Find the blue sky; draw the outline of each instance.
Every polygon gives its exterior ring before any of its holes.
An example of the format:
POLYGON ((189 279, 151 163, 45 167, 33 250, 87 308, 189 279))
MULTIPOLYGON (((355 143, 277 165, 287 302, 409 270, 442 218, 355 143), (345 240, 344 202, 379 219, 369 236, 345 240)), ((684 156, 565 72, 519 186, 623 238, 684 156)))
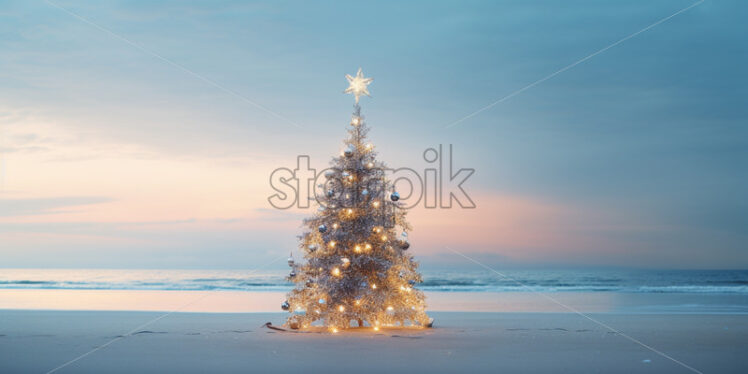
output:
POLYGON ((442 246, 443 242, 501 266, 748 267, 748 127, 747 25, 742 18, 748 6, 740 1, 706 1, 449 129, 445 126, 584 57, 694 3, 689 1, 445 2, 347 2, 343 4, 295 2, 86 2, 0 1, 0 145, 3 173, 0 194, 0 251, 8 266, 119 267, 250 267, 291 250, 304 212, 274 212, 265 200, 272 192, 266 182, 272 168, 294 166, 296 154, 309 154, 320 168, 339 150, 352 104, 342 76, 359 68, 376 79, 362 105, 381 157, 392 165, 424 168, 422 150, 441 144, 454 144, 458 166, 477 169, 467 186, 479 207, 473 212, 442 212, 431 217, 414 211, 414 253, 427 264, 449 266, 456 261, 442 246), (288 120, 278 118, 227 92, 232 91, 288 120), (62 6, 90 24, 52 5, 62 6))

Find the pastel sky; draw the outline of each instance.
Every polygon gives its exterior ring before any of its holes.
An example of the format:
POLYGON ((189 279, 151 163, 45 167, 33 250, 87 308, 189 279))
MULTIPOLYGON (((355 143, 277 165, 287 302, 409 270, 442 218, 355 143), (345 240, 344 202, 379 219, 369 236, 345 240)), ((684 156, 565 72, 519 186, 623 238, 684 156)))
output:
POLYGON ((748 30, 746 2, 708 0, 450 128, 444 127, 694 3, 689 0, 646 1, 378 2, 313 3, 300 1, 232 2, 12 0, 0 4, 0 267, 254 268, 294 250, 302 219, 313 210, 274 210, 266 199, 274 193, 267 180, 275 167, 295 167, 296 155, 310 155, 314 167, 321 169, 340 151, 352 105, 344 77, 360 68, 375 79, 361 104, 380 157, 394 167, 429 168, 421 154, 429 147, 453 144, 455 166, 477 170, 464 186, 478 208, 411 211, 413 253, 428 267, 470 267, 448 247, 498 266, 583 266, 669 268, 746 268, 748 264, 748 30))

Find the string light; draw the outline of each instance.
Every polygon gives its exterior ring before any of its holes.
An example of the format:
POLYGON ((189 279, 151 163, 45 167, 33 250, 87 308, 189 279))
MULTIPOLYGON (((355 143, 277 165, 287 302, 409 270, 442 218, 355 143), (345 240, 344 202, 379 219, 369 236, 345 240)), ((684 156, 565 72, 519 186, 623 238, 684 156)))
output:
POLYGON ((332 270, 332 274, 335 276, 340 276, 340 269, 336 267, 332 270))
POLYGON ((375 201, 371 204, 376 208, 378 208, 380 204, 379 201, 375 201))
POLYGON ((387 240, 387 236, 386 235, 382 235, 381 238, 382 241, 386 241, 387 240))
POLYGON ((334 241, 330 241, 329 243, 329 247, 332 248, 334 248, 336 244, 336 242, 334 241))
POLYGON ((366 149, 370 149, 373 148, 373 144, 372 143, 369 143, 366 145, 366 149))
POLYGON ((388 311, 392 311, 395 309, 391 306, 388 306, 387 309, 388 311))
POLYGON ((365 249, 368 250, 369 250, 373 247, 368 243, 365 244, 365 249))
POLYGON ((338 223, 335 223, 332 225, 333 229, 337 229, 339 227, 338 223))
POLYGON ((342 305, 341 304, 338 308, 339 312, 343 312, 345 311, 345 307, 342 305))
POLYGON ((350 209, 346 209, 348 210, 346 211, 348 215, 351 215, 353 212, 353 210, 349 208, 350 209))
POLYGON ((379 331, 379 327, 377 326, 376 326, 372 329, 375 331, 379 331))
POLYGON ((338 329, 333 327, 332 330, 331 328, 332 333, 338 333, 338 329))
POLYGON ((356 245, 355 248, 355 252, 360 253, 361 251, 361 247, 360 245, 356 245))
POLYGON ((351 124, 355 126, 360 124, 360 120, 359 117, 353 117, 351 123, 351 124))
POLYGON ((375 165, 371 162, 369 162, 367 165, 368 168, 371 168, 375 165))
POLYGON ((355 303, 355 305, 360 305, 361 301, 360 300, 356 300, 355 303))
POLYGON ((376 284, 372 284, 371 287, 372 289, 376 289, 377 288, 376 284))

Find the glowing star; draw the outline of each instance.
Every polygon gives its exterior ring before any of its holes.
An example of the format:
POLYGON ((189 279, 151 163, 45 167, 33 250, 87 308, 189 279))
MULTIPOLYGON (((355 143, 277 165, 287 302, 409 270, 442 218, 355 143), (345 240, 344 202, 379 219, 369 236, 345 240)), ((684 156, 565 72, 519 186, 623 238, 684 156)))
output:
POLYGON ((371 96, 368 91, 367 87, 373 80, 373 78, 364 78, 360 67, 355 77, 350 75, 346 74, 346 78, 349 83, 349 87, 343 93, 351 93, 354 95, 356 104, 358 104, 360 96, 364 95, 371 96))

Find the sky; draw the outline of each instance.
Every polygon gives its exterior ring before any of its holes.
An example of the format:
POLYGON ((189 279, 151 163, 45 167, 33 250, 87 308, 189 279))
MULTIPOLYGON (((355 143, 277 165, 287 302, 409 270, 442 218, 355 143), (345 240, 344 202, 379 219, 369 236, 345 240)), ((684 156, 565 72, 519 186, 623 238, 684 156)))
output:
POLYGON ((695 3, 685 0, 608 2, 599 1, 403 2, 240 2, 0 0, 0 267, 129 268, 251 268, 263 266, 296 250, 302 219, 314 209, 273 209, 267 198, 275 193, 268 181, 274 168, 295 168, 297 155, 309 155, 314 168, 322 169, 341 149, 353 102, 344 77, 360 68, 374 80, 361 104, 380 158, 392 166, 422 170, 431 166, 421 157, 427 148, 452 145, 454 167, 476 170, 463 186, 477 206, 473 209, 414 209, 410 212, 412 252, 425 268, 460 268, 472 266, 454 250, 498 267, 748 268, 748 58, 746 2, 708 0, 648 29, 653 24, 695 3), (448 126, 508 95, 512 96, 461 122, 448 126))

